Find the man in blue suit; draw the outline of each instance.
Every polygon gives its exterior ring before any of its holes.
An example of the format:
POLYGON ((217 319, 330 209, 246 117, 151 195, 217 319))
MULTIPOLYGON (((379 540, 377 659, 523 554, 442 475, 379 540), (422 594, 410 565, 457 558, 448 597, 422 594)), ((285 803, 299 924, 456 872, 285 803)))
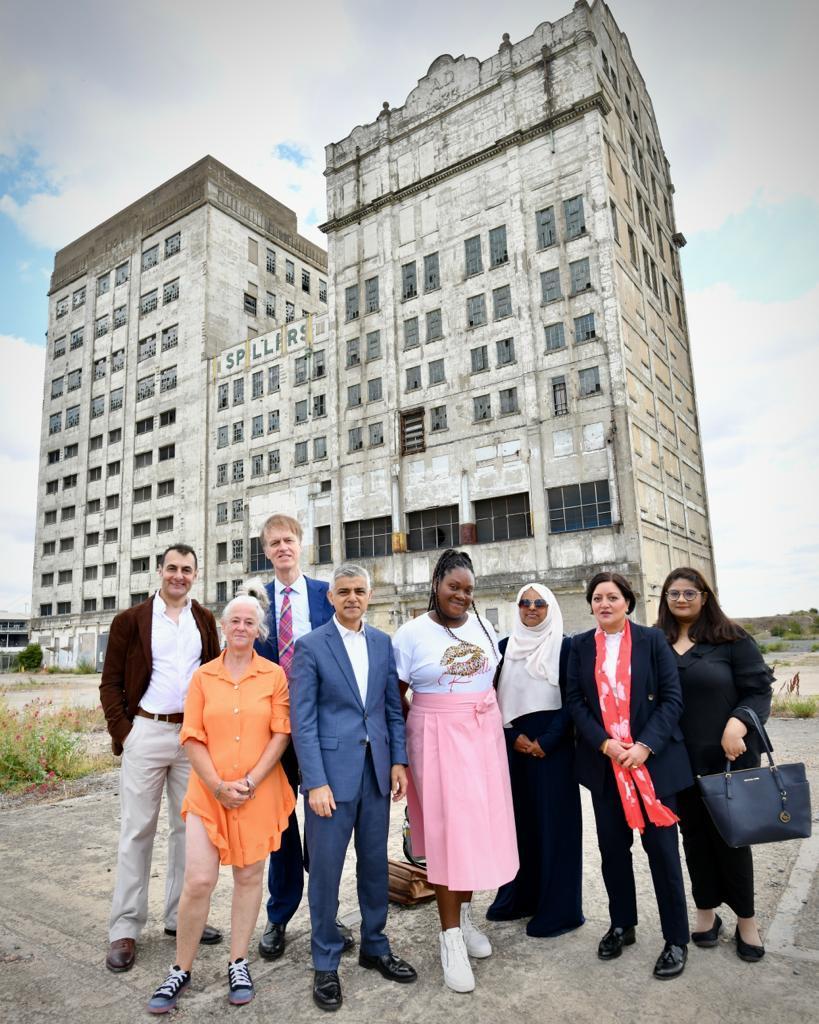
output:
MULTIPOLYGON (((269 639, 256 642, 255 648, 260 655, 282 666, 289 679, 295 640, 331 619, 334 609, 327 599, 328 583, 302 575, 300 564, 303 532, 299 521, 287 515, 273 514, 265 521, 260 534, 263 550, 274 569, 274 580, 266 586, 269 598, 269 639)), ((275 960, 284 953, 286 927, 298 908, 303 895, 305 863, 295 810, 282 837, 281 848, 270 854, 268 876, 267 924, 259 944, 259 953, 264 959, 275 960)), ((282 758, 282 765, 294 792, 298 795, 299 771, 296 756, 291 743, 282 758)), ((339 923, 346 949, 353 946, 352 933, 339 923)))
POLYGON ((312 927, 311 949, 315 971, 313 990, 314 1003, 324 1010, 338 1010, 343 1000, 337 969, 344 943, 335 922, 342 871, 349 842, 354 832, 357 858, 357 889, 362 919, 359 964, 393 981, 405 983, 416 981, 416 970, 392 953, 385 932, 388 904, 388 867, 387 848, 390 796, 395 802, 405 796, 407 786, 405 732, 397 675, 390 637, 362 621, 372 593, 367 571, 358 565, 344 564, 334 571, 328 596, 336 612, 332 620, 298 640, 292 668, 291 727, 302 776, 302 790, 306 797, 305 826, 310 859, 308 894, 312 927))

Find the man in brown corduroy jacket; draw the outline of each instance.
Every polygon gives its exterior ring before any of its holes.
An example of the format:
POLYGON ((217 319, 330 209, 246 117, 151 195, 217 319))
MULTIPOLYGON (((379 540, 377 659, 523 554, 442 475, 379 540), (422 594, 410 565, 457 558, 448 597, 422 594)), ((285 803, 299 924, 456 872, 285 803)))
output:
MULTIPOLYGON (((114 972, 128 971, 135 961, 136 943, 147 920, 149 879, 153 844, 163 791, 167 790, 169 822, 168 857, 164 917, 166 934, 175 935, 177 911, 184 873, 185 827, 180 813, 190 771, 188 759, 178 741, 188 684, 195 668, 217 657, 220 651, 215 619, 211 612, 188 596, 197 576, 197 557, 191 546, 179 543, 167 549, 161 557, 158 571, 160 587, 151 598, 117 615, 111 625, 100 686, 100 697, 115 755, 122 755, 120 785, 121 825, 116 878, 109 929, 109 948, 105 966, 114 972)), ((221 942, 221 933, 207 925, 202 940, 211 943, 221 942)))

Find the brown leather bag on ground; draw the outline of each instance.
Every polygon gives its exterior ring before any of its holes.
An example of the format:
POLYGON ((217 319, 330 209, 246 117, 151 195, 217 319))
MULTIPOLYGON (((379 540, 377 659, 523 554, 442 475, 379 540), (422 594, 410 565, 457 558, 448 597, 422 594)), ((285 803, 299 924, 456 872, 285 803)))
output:
POLYGON ((427 882, 426 871, 418 867, 391 859, 388 861, 389 875, 389 897, 390 901, 406 906, 412 906, 429 901, 434 898, 434 891, 427 882))

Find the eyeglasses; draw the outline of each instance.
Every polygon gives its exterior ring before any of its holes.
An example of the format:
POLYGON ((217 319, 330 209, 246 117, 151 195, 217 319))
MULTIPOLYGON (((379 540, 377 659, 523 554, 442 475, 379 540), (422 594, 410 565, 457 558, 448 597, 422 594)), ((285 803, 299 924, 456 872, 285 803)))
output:
POLYGON ((522 599, 518 601, 518 607, 527 609, 533 606, 537 609, 540 609, 548 607, 548 602, 542 599, 535 599, 534 601, 527 599, 522 599))
POLYGON ((681 591, 677 590, 668 590, 666 596, 669 601, 676 602, 682 599, 689 601, 693 601, 698 595, 702 594, 702 591, 694 589, 686 589, 681 591))

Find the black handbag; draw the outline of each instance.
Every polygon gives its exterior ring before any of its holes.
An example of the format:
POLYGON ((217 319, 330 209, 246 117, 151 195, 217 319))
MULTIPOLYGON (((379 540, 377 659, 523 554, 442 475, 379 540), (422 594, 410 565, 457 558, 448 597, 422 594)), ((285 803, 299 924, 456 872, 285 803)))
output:
POLYGON ((803 763, 775 764, 768 737, 756 714, 748 707, 736 709, 745 712, 751 719, 761 739, 769 764, 758 768, 731 771, 731 762, 726 760, 725 773, 697 777, 700 792, 716 828, 727 845, 734 848, 811 836, 811 811, 810 792, 803 763))

